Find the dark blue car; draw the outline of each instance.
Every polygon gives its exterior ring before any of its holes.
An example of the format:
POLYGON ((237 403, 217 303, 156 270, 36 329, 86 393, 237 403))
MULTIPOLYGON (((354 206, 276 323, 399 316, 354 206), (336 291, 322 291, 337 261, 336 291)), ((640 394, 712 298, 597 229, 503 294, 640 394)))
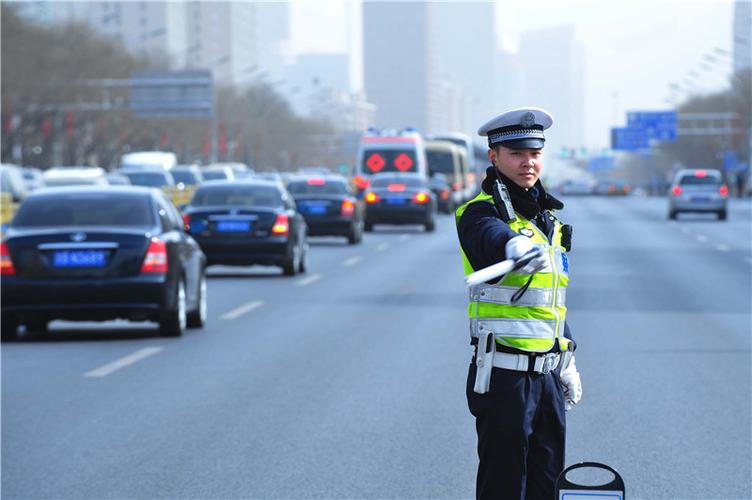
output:
POLYGON ((180 215, 169 200, 159 190, 139 187, 92 186, 41 189, 29 196, 18 209, 0 249, 2 324, 2 340, 11 340, 16 337, 19 324, 25 325, 27 331, 46 331, 50 320, 99 321, 121 318, 136 321, 156 321, 164 336, 180 336, 186 327, 201 327, 205 323, 207 292, 205 273, 206 259, 198 245, 185 231, 180 215))
POLYGON ((184 208, 184 220, 189 232, 197 241, 206 255, 209 265, 219 264, 230 265, 269 265, 281 267, 285 275, 292 275, 306 270, 308 248, 306 223, 296 208, 293 198, 279 182, 254 179, 245 179, 236 181, 209 181, 202 184, 194 194, 190 204, 184 208))

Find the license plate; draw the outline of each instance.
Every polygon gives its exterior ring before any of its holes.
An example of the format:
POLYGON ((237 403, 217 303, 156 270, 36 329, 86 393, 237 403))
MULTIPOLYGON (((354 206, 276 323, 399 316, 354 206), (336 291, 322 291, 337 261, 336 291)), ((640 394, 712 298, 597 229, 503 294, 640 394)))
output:
POLYGON ((53 253, 53 265, 57 268, 63 268, 84 267, 89 268, 104 267, 106 263, 106 252, 103 250, 60 250, 53 253))
POLYGON ((247 232, 251 230, 251 225, 249 221, 219 221, 216 226, 217 232, 247 232))
POLYGON ((402 205, 406 204, 407 200, 408 199, 402 198, 398 198, 394 197, 396 198, 387 198, 387 203, 391 205, 402 205))
POLYGON ((710 201, 710 198, 708 197, 693 197, 692 196, 691 201, 696 202, 704 203, 710 201))
POLYGON ((310 214, 322 214, 326 213, 327 206, 315 205, 314 206, 310 206, 306 207, 307 212, 310 214))

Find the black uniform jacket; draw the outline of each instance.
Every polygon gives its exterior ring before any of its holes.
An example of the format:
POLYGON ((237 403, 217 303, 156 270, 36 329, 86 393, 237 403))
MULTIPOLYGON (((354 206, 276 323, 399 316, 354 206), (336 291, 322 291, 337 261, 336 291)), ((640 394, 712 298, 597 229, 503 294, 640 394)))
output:
MULTIPOLYGON (((514 231, 501 219, 495 205, 488 203, 471 203, 466 209, 458 222, 457 228, 460 244, 474 270, 478 270, 505 260, 505 246, 508 240, 520 234, 514 231)), ((532 188, 524 189, 497 171, 495 167, 489 166, 481 189, 488 194, 492 193, 492 186, 498 176, 507 188, 515 211, 535 224, 551 241, 555 223, 547 211, 562 209, 563 203, 547 193, 539 180, 532 188)), ((565 322, 564 334, 566 338, 573 339, 568 326, 565 322)))

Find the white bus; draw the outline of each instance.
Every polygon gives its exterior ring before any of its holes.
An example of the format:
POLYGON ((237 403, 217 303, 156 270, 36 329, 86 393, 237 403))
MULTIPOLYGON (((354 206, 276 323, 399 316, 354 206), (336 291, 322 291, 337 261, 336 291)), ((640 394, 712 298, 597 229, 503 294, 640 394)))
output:
POLYGON ((485 171, 485 162, 479 162, 475 153, 475 148, 473 143, 469 136, 461 133, 443 133, 430 136, 431 139, 451 142, 460 148, 462 152, 464 180, 461 188, 465 202, 475 197, 480 191, 480 185, 483 179, 485 171))

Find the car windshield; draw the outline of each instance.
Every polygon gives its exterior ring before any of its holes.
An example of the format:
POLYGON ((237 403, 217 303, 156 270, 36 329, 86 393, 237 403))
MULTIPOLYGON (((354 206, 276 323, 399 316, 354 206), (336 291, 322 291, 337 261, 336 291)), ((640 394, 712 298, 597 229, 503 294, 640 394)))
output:
POLYGON ((448 174, 453 177, 455 168, 454 157, 450 151, 429 150, 426 154, 429 172, 432 174, 436 172, 448 174))
POLYGON ((106 193, 71 193, 67 194, 46 195, 28 198, 20 207, 11 225, 15 228, 32 227, 81 226, 95 226, 116 227, 126 226, 141 227, 154 225, 154 217, 148 197, 142 194, 134 195, 106 193))
POLYGON ((362 172, 372 174, 383 172, 408 172, 417 170, 416 161, 416 153, 415 149, 368 149, 363 156, 362 172))
POLYGON ((2 192, 13 192, 12 186, 12 182, 10 178, 10 174, 4 169, 0 171, 0 178, 1 188, 2 192))
POLYGON ((416 188, 424 187, 426 182, 416 176, 378 176, 372 180, 372 187, 377 188, 384 188, 391 184, 403 184, 407 187, 416 188))
POLYGON ((437 137, 436 139, 438 140, 450 142, 455 145, 461 147, 466 150, 467 146, 466 142, 462 139, 457 138, 441 137, 437 137))
POLYGON ((155 187, 162 187, 171 185, 166 173, 160 172, 121 172, 121 174, 129 178, 131 184, 140 186, 155 187))
POLYGON ((220 206, 224 205, 243 206, 255 206, 276 207, 282 204, 281 194, 275 187, 267 186, 213 186, 201 188, 196 192, 191 203, 192 206, 220 206))
POLYGON ((105 177, 80 177, 72 176, 70 177, 49 177, 45 179, 45 185, 49 187, 63 186, 84 185, 107 184, 105 177))
POLYGON ((430 178, 429 183, 432 186, 447 186, 448 184, 447 177, 442 174, 435 174, 430 178))
POLYGON ((192 171, 188 170, 178 170, 172 169, 171 173, 176 183, 182 183, 186 185, 194 185, 198 183, 197 177, 192 171))
POLYGON ((348 194, 350 191, 346 183, 339 181, 328 181, 315 179, 311 179, 306 181, 298 181, 290 182, 287 187, 288 191, 293 195, 318 194, 331 194, 335 195, 340 194, 348 194))
POLYGON ((203 173, 204 180, 224 180, 228 179, 227 173, 223 170, 204 170, 203 173))
POLYGON ((719 176, 709 175, 701 175, 693 174, 684 176, 679 180, 679 184, 683 186, 692 185, 700 186, 704 185, 708 185, 717 186, 721 184, 721 179, 719 176))

